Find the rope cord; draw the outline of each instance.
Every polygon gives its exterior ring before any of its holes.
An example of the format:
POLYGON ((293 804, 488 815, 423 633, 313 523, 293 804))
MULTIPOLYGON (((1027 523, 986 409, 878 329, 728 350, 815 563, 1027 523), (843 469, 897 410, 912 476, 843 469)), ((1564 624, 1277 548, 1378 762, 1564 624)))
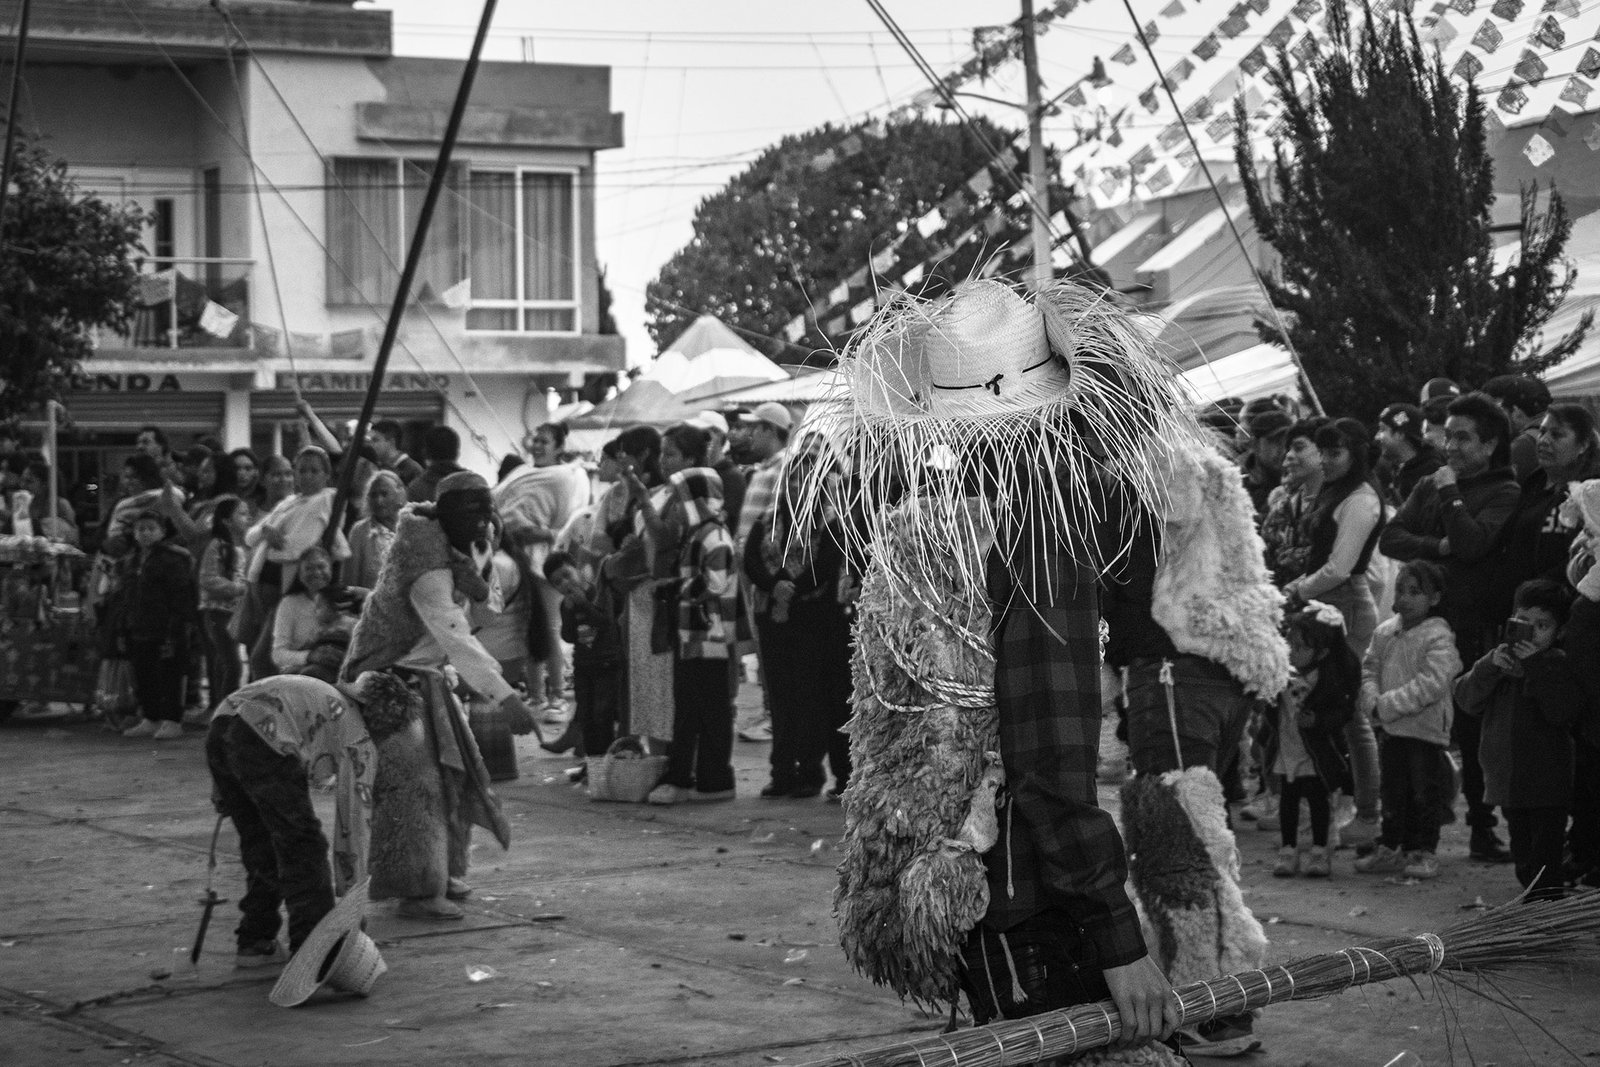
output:
POLYGON ((1222 212, 1236 245, 1270 310, 1284 345, 1290 354, 1313 407, 1319 416, 1325 413, 1319 397, 1294 345, 1280 311, 1273 302, 1261 274, 1244 243, 1242 235, 1225 201, 1192 131, 1189 121, 1179 106, 1170 82, 1161 68, 1143 28, 1129 0, 1122 0, 1123 5, 1134 25, 1140 43, 1157 75, 1158 80, 1181 125, 1191 150, 1195 153, 1197 164, 1205 177, 1222 212))

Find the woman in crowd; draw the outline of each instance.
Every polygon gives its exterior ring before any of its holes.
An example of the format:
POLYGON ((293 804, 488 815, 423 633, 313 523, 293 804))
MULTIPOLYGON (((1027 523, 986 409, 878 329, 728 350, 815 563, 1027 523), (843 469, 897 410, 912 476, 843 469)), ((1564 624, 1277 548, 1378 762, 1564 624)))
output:
MULTIPOLYGON (((332 472, 327 452, 317 446, 307 446, 296 457, 293 468, 295 490, 245 534, 245 544, 252 549, 248 578, 257 601, 260 631, 251 650, 252 678, 268 677, 275 672, 272 665, 272 613, 286 590, 295 583, 300 558, 308 548, 320 544, 330 519, 334 490, 329 485, 332 472)), ((347 558, 350 550, 342 535, 336 539, 334 557, 347 558)), ((269 498, 275 475, 268 469, 269 498)))
POLYGON ((338 590, 333 587, 333 559, 319 544, 306 549, 299 558, 296 577, 277 607, 273 626, 272 663, 279 673, 308 673, 307 668, 313 666, 325 668, 329 677, 336 675, 354 625, 354 616, 342 610, 338 590))
MULTIPOLYGON (((1342 418, 1316 429, 1313 440, 1320 454, 1324 480, 1313 510, 1304 520, 1307 544, 1306 573, 1283 586, 1292 608, 1315 600, 1337 608, 1345 623, 1345 639, 1359 663, 1378 623, 1376 603, 1366 573, 1387 513, 1369 463, 1371 434, 1358 420, 1342 418)), ((1375 839, 1379 830, 1380 764, 1376 735, 1365 709, 1358 706, 1345 727, 1355 792, 1356 822, 1344 836, 1346 843, 1364 844, 1375 839)))
POLYGON ((296 481, 294 464, 286 457, 279 455, 271 455, 264 461, 261 474, 262 488, 261 503, 258 509, 259 514, 265 514, 294 494, 296 481))
POLYGON ((211 516, 211 538, 204 551, 199 572, 200 630, 205 647, 209 688, 209 710, 214 711, 219 703, 239 688, 242 680, 242 668, 239 643, 231 631, 231 623, 243 599, 246 589, 242 540, 250 525, 250 507, 237 497, 226 497, 217 502, 211 516))
POLYGON ((399 475, 392 471, 381 470, 373 476, 367 487, 366 498, 366 515, 352 527, 349 536, 351 555, 345 569, 345 585, 368 593, 376 587, 378 575, 395 537, 400 511, 406 502, 406 491, 399 475))
MULTIPOLYGON (((527 441, 531 462, 513 469, 493 492, 494 502, 504 524, 505 539, 523 555, 527 573, 532 577, 537 596, 537 606, 545 615, 545 633, 559 634, 559 594, 543 579, 543 564, 559 532, 578 511, 589 503, 589 479, 581 467, 561 460, 568 429, 558 422, 541 425, 527 441)), ((564 711, 562 697, 565 681, 565 665, 559 642, 552 641, 528 680, 530 695, 537 696, 542 688, 549 713, 564 711)))
POLYGON ((842 532, 837 514, 801 515, 794 511, 794 501, 803 498, 803 486, 818 464, 827 462, 820 437, 813 437, 797 450, 771 517, 758 518, 745 543, 742 569, 756 592, 754 619, 766 657, 762 665, 772 711, 771 781, 761 792, 762 797, 816 797, 823 789, 825 755, 832 767, 835 780, 829 799, 840 797, 848 783, 850 771, 848 738, 841 730, 851 714, 850 618, 839 592, 845 569, 842 532))
POLYGON ((1536 447, 1538 466, 1522 483, 1518 507, 1502 533, 1502 546, 1493 566, 1493 594, 1498 608, 1491 611, 1492 618, 1504 618, 1510 616, 1514 591, 1524 582, 1540 577, 1564 583, 1570 548, 1578 529, 1561 521, 1558 513, 1573 483, 1600 477, 1600 435, 1594 415, 1582 404, 1563 402, 1550 405, 1540 425, 1536 447))
POLYGON ((254 512, 265 512, 266 493, 260 460, 250 448, 237 448, 228 453, 224 463, 233 471, 235 494, 254 512))
POLYGON ((618 438, 619 462, 630 501, 623 518, 607 531, 619 548, 603 562, 603 580, 609 581, 625 603, 622 628, 625 653, 625 701, 627 729, 633 734, 665 740, 672 736, 673 709, 672 694, 673 673, 670 646, 657 648, 652 636, 656 608, 655 589, 663 583, 655 579, 656 543, 647 534, 640 501, 648 500, 658 515, 672 495, 661 466, 662 436, 653 427, 641 426, 624 431, 618 438))
POLYGON ((192 572, 192 561, 187 552, 172 543, 172 528, 162 512, 152 508, 140 513, 132 523, 135 548, 125 562, 125 613, 122 620, 141 721, 124 732, 124 736, 168 740, 182 736, 184 672, 189 661, 188 646, 198 602, 192 572))
POLYGON ((49 491, 54 474, 49 463, 42 459, 23 460, 17 487, 29 495, 26 513, 14 513, 9 516, 10 533, 22 533, 24 519, 28 532, 35 536, 46 536, 75 546, 80 541, 74 508, 61 494, 57 495, 55 516, 51 518, 49 491))

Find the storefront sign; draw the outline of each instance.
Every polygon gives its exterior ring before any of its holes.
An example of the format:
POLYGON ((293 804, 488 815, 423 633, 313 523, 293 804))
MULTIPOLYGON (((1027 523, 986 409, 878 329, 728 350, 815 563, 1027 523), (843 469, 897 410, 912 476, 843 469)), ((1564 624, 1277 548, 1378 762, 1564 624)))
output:
MULTIPOLYGON (((365 392, 369 387, 372 375, 365 373, 320 372, 296 374, 279 372, 276 376, 276 387, 281 390, 298 388, 301 393, 335 392, 365 392)), ((449 388, 450 376, 419 373, 396 372, 385 375, 381 389, 386 392, 444 392, 449 388)))
POLYGON ((77 391, 94 392, 169 392, 182 391, 183 387, 175 374, 152 375, 139 373, 124 374, 84 374, 76 376, 72 382, 72 388, 77 391))

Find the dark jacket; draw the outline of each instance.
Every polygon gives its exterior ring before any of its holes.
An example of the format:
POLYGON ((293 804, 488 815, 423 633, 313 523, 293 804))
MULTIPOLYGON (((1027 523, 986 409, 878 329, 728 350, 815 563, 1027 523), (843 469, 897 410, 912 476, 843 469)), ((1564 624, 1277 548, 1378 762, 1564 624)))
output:
MULTIPOLYGON (((1503 530, 1500 543, 1492 559, 1491 618, 1500 619, 1510 615, 1515 590, 1523 581, 1539 578, 1566 584, 1566 567, 1572 542, 1577 531, 1561 522, 1558 511, 1568 494, 1567 485, 1552 486, 1545 471, 1541 467, 1523 481, 1517 507, 1503 530)), ((1590 471, 1585 477, 1600 476, 1600 471, 1590 471)))
POLYGON ((166 541, 153 547, 147 556, 137 550, 128 557, 124 593, 123 629, 130 640, 170 642, 180 646, 186 645, 189 632, 197 617, 198 593, 190 553, 166 541))
POLYGON ((1354 716, 1360 676, 1340 682, 1332 671, 1324 669, 1317 672, 1317 678, 1299 708, 1292 706, 1289 689, 1271 705, 1256 738, 1264 750, 1264 766, 1270 767, 1277 756, 1283 716, 1309 712, 1312 724, 1299 726, 1302 742, 1318 776, 1330 791, 1354 792, 1345 729, 1354 716))
POLYGON ((1458 634, 1492 628, 1500 622, 1496 599, 1490 591, 1494 559, 1503 529, 1515 511, 1521 492, 1509 467, 1495 467, 1462 479, 1441 491, 1431 479, 1421 480, 1382 532, 1378 547, 1389 557, 1402 562, 1419 559, 1441 562, 1446 567, 1448 581, 1440 613, 1458 634), (1439 551, 1445 537, 1449 543, 1448 556, 1439 551))
POLYGON ((726 523, 730 531, 737 531, 740 527, 740 517, 747 488, 747 480, 743 471, 729 458, 725 456, 713 468, 722 480, 724 499, 724 508, 726 523))
POLYGON ((1444 458, 1431 443, 1423 442, 1414 455, 1392 471, 1390 484, 1396 503, 1405 501, 1423 478, 1430 475, 1444 465, 1444 458))
POLYGON ((585 673, 617 670, 622 664, 622 645, 619 620, 613 604, 609 586, 604 582, 597 582, 591 587, 586 598, 577 600, 564 596, 560 603, 561 639, 573 646, 573 666, 575 671, 585 673), (592 627, 592 634, 585 641, 579 631, 580 626, 592 627))
POLYGON ((1583 693, 1564 650, 1554 648, 1521 661, 1514 672, 1503 671, 1492 662, 1492 653, 1478 660, 1455 684, 1455 698, 1462 712, 1483 718, 1479 755, 1484 774, 1484 802, 1512 808, 1569 807, 1573 801, 1574 755, 1573 725, 1585 706, 1583 693))

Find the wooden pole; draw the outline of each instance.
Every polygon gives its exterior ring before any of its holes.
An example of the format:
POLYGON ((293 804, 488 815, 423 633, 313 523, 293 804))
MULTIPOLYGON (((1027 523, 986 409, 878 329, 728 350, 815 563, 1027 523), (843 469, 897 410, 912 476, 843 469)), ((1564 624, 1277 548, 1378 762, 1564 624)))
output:
POLYGON ((497 0, 485 0, 475 38, 465 66, 421 208, 415 232, 410 243, 390 312, 375 360, 365 398, 351 440, 344 453, 328 527, 323 542, 330 546, 342 527, 343 517, 353 485, 356 466, 360 459, 359 451, 370 426, 391 353, 415 277, 435 209, 440 197, 493 16, 497 0))
POLYGON ((0 163, 0 226, 3 226, 4 214, 13 164, 19 94, 31 13, 31 0, 23 0, 17 28, 17 40, 14 54, 12 83, 7 115, 3 159, 0 163))

